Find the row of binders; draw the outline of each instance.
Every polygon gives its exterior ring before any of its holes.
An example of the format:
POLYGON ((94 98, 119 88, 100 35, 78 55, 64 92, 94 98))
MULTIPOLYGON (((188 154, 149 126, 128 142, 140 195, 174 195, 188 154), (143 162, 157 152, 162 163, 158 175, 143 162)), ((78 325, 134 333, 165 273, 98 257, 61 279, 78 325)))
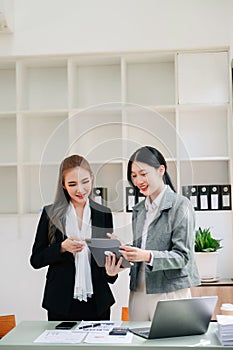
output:
POLYGON ((225 315, 218 315, 216 316, 217 320, 217 329, 216 334, 220 342, 223 346, 229 346, 233 345, 233 316, 225 315))
MULTIPOLYGON (((182 194, 188 198, 189 198, 195 210, 199 211, 206 210, 231 210, 232 206, 231 201, 231 185, 227 184, 228 185, 192 185, 182 186, 182 194)), ((131 212, 133 207, 139 202, 145 198, 141 193, 136 192, 134 188, 130 187, 126 187, 126 211, 131 212)))
POLYGON ((228 185, 217 185, 206 185, 182 186, 182 194, 189 198, 195 210, 199 211, 206 210, 231 210, 232 205, 231 202, 231 185, 227 184, 228 185))
MULTIPOLYGON (((199 211, 204 210, 231 210, 232 206, 231 201, 231 185, 192 185, 182 186, 182 194, 188 198, 189 198, 195 210, 199 211)), ((131 212, 133 207, 139 202, 145 198, 144 195, 137 191, 132 187, 126 187, 126 211, 131 212)), ((93 195, 96 202, 106 205, 107 203, 107 188, 103 187, 95 187, 93 190, 93 195)))
MULTIPOLYGON (((145 198, 141 193, 136 193, 135 189, 132 187, 126 187, 126 210, 127 212, 131 212, 133 207, 134 206, 139 202, 145 198)), ((93 194, 94 200, 98 203, 103 205, 107 205, 107 188, 103 187, 96 187, 94 188, 93 189, 93 194)))

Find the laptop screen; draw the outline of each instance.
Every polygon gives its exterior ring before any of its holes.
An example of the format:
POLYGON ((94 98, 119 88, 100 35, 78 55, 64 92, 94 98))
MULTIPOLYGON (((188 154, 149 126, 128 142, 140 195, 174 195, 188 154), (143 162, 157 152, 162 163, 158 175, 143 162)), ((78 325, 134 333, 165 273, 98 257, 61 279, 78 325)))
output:
MULTIPOLYGON (((206 333, 217 302, 217 296, 210 296, 208 297, 199 297, 187 299, 163 300, 158 302, 149 331, 148 339, 193 335, 206 333)), ((139 334, 132 329, 133 333, 143 336, 146 334, 139 334)))

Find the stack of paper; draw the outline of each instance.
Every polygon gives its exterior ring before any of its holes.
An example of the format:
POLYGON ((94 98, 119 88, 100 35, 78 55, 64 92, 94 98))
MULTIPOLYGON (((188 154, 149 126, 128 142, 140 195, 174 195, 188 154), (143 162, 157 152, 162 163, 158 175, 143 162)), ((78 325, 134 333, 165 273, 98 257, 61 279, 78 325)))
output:
POLYGON ((222 345, 229 345, 227 346, 233 345, 233 316, 225 315, 217 315, 217 331, 216 333, 222 345))

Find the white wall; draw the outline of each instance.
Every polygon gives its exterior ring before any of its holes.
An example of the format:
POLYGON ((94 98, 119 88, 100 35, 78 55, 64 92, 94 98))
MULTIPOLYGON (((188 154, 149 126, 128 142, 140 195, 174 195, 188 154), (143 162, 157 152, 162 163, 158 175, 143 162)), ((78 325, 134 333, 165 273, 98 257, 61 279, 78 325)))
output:
POLYGON ((22 217, 9 215, 8 217, 1 217, 0 222, 0 244, 1 248, 0 259, 0 273, 1 277, 0 292, 0 314, 6 313, 7 314, 12 313, 16 315, 16 320, 17 324, 20 320, 46 319, 45 311, 41 307, 41 301, 43 290, 44 280, 46 269, 34 270, 30 265, 29 260, 34 239, 36 226, 37 226, 38 217, 30 215, 22 217))
POLYGON ((233 46, 233 26, 232 22, 233 0, 97 0, 14 0, 14 35, 0 35, 0 55, 21 55, 93 52, 153 50, 180 48, 213 47, 218 46, 233 46))

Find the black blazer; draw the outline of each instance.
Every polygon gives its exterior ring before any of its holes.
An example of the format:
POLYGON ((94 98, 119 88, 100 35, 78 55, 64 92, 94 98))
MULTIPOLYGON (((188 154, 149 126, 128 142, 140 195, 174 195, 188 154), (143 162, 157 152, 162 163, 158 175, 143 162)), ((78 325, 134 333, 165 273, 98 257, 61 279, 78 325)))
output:
MULTIPOLYGON (((46 281, 42 307, 52 312, 67 315, 70 309, 73 298, 75 278, 75 267, 73 254, 69 252, 61 253, 60 250, 62 241, 68 237, 63 235, 56 227, 55 232, 56 241, 50 245, 48 238, 49 217, 47 212, 51 209, 51 205, 43 208, 40 220, 38 226, 30 260, 31 265, 36 269, 49 266, 46 277, 46 281)), ((99 267, 91 256, 91 266, 93 289, 93 297, 95 298, 97 306, 97 312, 101 314, 111 306, 115 301, 108 283, 114 283, 118 276, 111 277, 107 275, 104 267, 99 267)), ((106 233, 113 233, 113 225, 112 214, 110 209, 90 200, 92 227, 92 237, 106 238, 106 233)))

